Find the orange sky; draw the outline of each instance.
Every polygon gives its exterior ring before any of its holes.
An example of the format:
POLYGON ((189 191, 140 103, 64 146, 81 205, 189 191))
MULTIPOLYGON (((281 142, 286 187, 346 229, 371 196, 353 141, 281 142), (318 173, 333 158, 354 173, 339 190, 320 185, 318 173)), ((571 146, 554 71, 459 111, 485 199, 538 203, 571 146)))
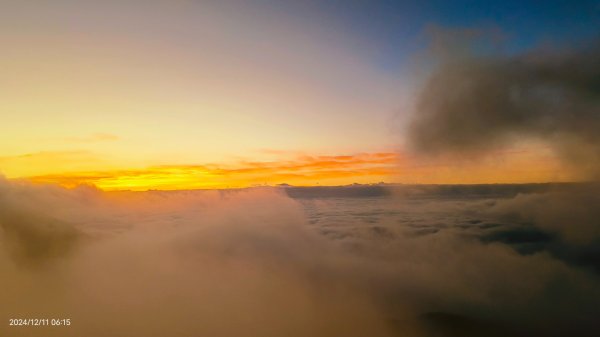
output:
POLYGON ((352 183, 369 183, 387 180, 394 174, 398 156, 393 153, 364 153, 353 155, 327 156, 299 156, 290 160, 270 161, 252 161, 246 160, 231 164, 175 165, 163 165, 144 168, 96 171, 87 171, 28 176, 31 181, 45 183, 56 183, 64 186, 71 187, 81 184, 91 184, 105 190, 189 189, 200 188, 235 188, 259 185, 273 185, 285 183, 295 185, 340 185, 352 183))
POLYGON ((493 154, 477 162, 462 158, 427 160, 402 154, 402 131, 410 111, 407 107, 414 83, 408 72, 395 72, 378 65, 372 52, 342 32, 292 15, 247 6, 243 3, 146 1, 142 11, 135 2, 67 1, 20 1, 9 4, 0 13, 0 69, 3 69, 0 130, 0 174, 12 179, 27 179, 64 185, 91 184, 106 190, 132 189, 136 190, 245 187, 259 184, 328 185, 387 182, 434 183, 530 182, 564 180, 571 178, 546 149, 533 147, 509 153, 493 154))
MULTIPOLYGON (((526 149, 499 152, 476 161, 463 158, 425 159, 402 155, 394 152, 362 153, 350 155, 329 155, 313 156, 300 154, 280 153, 278 160, 264 161, 241 160, 227 164, 161 165, 142 168, 93 170, 87 170, 28 175, 24 177, 34 182, 59 184, 66 187, 74 187, 81 184, 93 185, 104 190, 138 190, 159 189, 163 190, 190 189, 236 188, 263 185, 289 184, 298 186, 319 185, 343 185, 355 183, 365 184, 382 182, 391 183, 518 183, 560 181, 569 181, 574 179, 551 153, 538 150, 532 151, 526 149)), ((44 160, 49 160, 54 154, 38 154, 44 160)), ((34 160, 35 155, 15 159, 22 160, 34 160)), ((59 159, 66 154, 55 154, 59 159)))

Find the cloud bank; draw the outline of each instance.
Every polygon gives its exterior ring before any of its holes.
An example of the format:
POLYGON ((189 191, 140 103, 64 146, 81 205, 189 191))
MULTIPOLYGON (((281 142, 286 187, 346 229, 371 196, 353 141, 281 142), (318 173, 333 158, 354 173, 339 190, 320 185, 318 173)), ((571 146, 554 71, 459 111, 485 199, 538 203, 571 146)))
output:
POLYGON ((503 332, 551 336, 555 333, 596 331, 593 314, 600 298, 597 275, 543 249, 534 254, 522 254, 500 240, 484 240, 485 235, 511 227, 494 227, 501 204, 493 199, 511 191, 464 191, 448 190, 412 193, 413 197, 382 198, 356 192, 352 198, 290 198, 280 189, 261 188, 234 191, 104 192, 87 187, 68 190, 58 187, 1 181, 0 186, 0 285, 2 289, 0 315, 3 319, 37 317, 72 318, 71 327, 0 327, 3 336, 18 332, 26 336, 103 336, 113 334, 132 336, 232 336, 430 336, 458 324, 466 325, 466 331, 486 335, 503 332))
POLYGON ((507 55, 499 53, 452 53, 443 48, 434 48, 436 54, 441 61, 438 67, 429 78, 419 95, 413 120, 409 130, 409 139, 414 150, 420 153, 441 154, 480 154, 524 140, 541 140, 551 145, 564 161, 574 165, 584 177, 597 179, 600 171, 600 137, 597 131, 600 127, 600 93, 598 82, 600 75, 600 42, 596 40, 567 48, 543 48, 516 55, 507 55))
MULTIPOLYGON (((564 163, 574 169, 581 180, 598 180, 600 176, 600 137, 597 131, 600 127, 600 43, 596 40, 568 48, 544 48, 516 55, 508 55, 497 52, 475 53, 462 51, 456 52, 443 48, 433 50, 442 62, 431 74, 420 92, 408 135, 413 152, 422 156, 455 156, 463 160, 480 160, 501 149, 530 141, 540 141, 549 145, 564 163)), ((492 245, 500 244, 509 246, 523 256, 546 256, 590 273, 593 282, 587 286, 586 305, 575 304, 577 295, 562 293, 562 281, 556 280, 555 289, 547 289, 545 300, 552 301, 562 296, 564 308, 584 309, 578 314, 583 324, 578 328, 555 315, 556 321, 546 323, 544 334, 560 336, 570 334, 593 335, 598 332, 598 325, 592 322, 593 310, 600 288, 595 284, 600 266, 600 215, 596 210, 600 190, 597 183, 555 186, 542 193, 520 193, 510 198, 494 200, 478 210, 493 220, 485 233, 477 235, 482 242, 492 245)), ((548 313, 544 308, 530 308, 523 311, 515 310, 514 314, 533 323, 548 313)), ((473 30, 452 37, 473 39, 473 30)), ((505 277, 513 279, 514 275, 506 272, 505 277)), ((441 46, 457 46, 455 42, 441 46)), ((547 266, 541 261, 536 267, 547 266)), ((539 328, 545 325, 539 321, 539 328)))

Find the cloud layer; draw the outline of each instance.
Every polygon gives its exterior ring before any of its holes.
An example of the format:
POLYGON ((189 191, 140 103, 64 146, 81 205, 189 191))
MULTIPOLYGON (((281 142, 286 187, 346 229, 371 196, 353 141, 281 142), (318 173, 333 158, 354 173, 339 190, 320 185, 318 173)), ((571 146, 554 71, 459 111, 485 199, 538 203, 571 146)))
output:
MULTIPOLYGON (((2 306, 0 314, 4 319, 34 317, 72 318, 72 327, 0 327, 0 333, 9 335, 19 329, 26 336, 103 336, 116 333, 132 336, 196 335, 227 336, 427 336, 442 332, 458 322, 485 335, 506 331, 527 335, 551 336, 555 333, 596 331, 592 315, 600 299, 598 277, 587 267, 545 249, 526 254, 492 235, 521 227, 519 220, 508 220, 511 197, 520 192, 539 191, 506 187, 498 190, 453 188, 390 191, 385 198, 367 193, 345 195, 290 199, 282 189, 261 188, 233 191, 120 192, 108 193, 85 187, 72 190, 3 181, 0 186, 0 280, 2 306)), ((565 237, 566 246, 572 247, 569 235, 565 237)))

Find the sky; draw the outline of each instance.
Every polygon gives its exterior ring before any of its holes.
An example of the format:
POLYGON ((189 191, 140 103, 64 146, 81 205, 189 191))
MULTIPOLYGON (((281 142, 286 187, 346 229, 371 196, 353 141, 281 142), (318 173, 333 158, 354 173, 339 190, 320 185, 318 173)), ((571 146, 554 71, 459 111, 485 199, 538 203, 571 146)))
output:
POLYGON ((525 140, 506 150, 492 152, 486 160, 418 159, 404 148, 405 127, 411 113, 411 104, 430 66, 426 56, 435 32, 456 29, 484 29, 498 32, 504 53, 515 54, 540 46, 591 39, 599 34, 600 8, 599 1, 452 1, 190 1, 88 1, 0 1, 0 74, 0 172, 9 178, 55 183, 70 187, 88 183, 107 190, 177 189, 242 187, 265 184, 324 185, 388 182, 427 183, 484 183, 561 181, 574 179, 543 143, 525 140))

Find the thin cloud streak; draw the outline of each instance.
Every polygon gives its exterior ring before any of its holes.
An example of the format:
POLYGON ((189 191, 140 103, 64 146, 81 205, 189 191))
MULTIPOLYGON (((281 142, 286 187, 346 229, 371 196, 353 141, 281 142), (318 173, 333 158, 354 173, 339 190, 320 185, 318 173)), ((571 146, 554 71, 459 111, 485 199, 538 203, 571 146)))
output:
POLYGON ((26 179, 39 183, 52 183, 70 187, 81 185, 93 185, 106 190, 190 189, 197 188, 234 188, 265 184, 272 185, 286 183, 297 185, 336 184, 346 184, 354 182, 369 182, 385 180, 394 174, 399 158, 396 153, 362 153, 351 155, 314 156, 303 156, 287 161, 272 161, 268 162, 244 161, 231 165, 208 164, 204 165, 166 165, 137 169, 94 171, 77 172, 64 174, 54 174, 31 176, 26 179))
POLYGON ((38 183, 49 183, 69 187, 81 185, 92 185, 104 190, 146 190, 209 189, 238 188, 261 185, 289 184, 298 186, 319 185, 345 185, 354 183, 369 184, 381 182, 396 183, 422 183, 429 184, 446 183, 469 184, 496 183, 533 183, 555 181, 576 181, 576 174, 568 170, 549 149, 533 145, 520 147, 505 151, 496 151, 487 158, 457 162, 454 157, 425 160, 409 154, 384 152, 354 154, 350 155, 312 155, 301 154, 291 157, 260 161, 240 159, 232 163, 220 163, 161 165, 142 167, 91 169, 56 171, 46 174, 41 173, 9 177, 25 179, 38 183))

